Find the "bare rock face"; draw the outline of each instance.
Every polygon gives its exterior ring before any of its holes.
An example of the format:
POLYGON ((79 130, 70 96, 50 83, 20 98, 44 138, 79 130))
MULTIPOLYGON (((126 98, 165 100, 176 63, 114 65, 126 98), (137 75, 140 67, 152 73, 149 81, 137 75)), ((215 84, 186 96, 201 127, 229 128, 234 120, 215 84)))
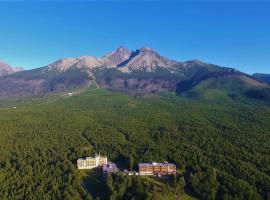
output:
POLYGON ((131 52, 130 50, 124 47, 119 47, 117 50, 102 57, 102 61, 104 65, 104 66, 111 67, 115 67, 119 65, 121 63, 130 58, 131 52))
POLYGON ((58 60, 57 61, 53 63, 48 65, 48 70, 52 70, 61 71, 61 72, 65 71, 71 67, 71 66, 75 64, 75 58, 67 58, 58 60))
POLYGON ((174 70, 177 64, 179 67, 179 62, 171 60, 160 55, 157 52, 150 48, 145 47, 138 50, 132 52, 128 49, 124 47, 119 47, 117 50, 104 56, 101 58, 90 56, 84 56, 77 58, 69 58, 61 59, 47 66, 47 70, 52 71, 64 72, 72 68, 84 69, 91 70, 98 67, 112 68, 116 68, 122 72, 127 73, 134 71, 140 71, 153 72, 159 68, 165 68, 170 71, 174 70))
POLYGON ((118 65, 119 69, 123 72, 139 71, 140 70, 148 72, 152 72, 156 70, 158 68, 162 68, 171 69, 179 63, 176 61, 171 60, 160 55, 157 52, 150 48, 144 47, 132 53, 129 59, 125 61, 118 65))
POLYGON ((75 58, 69 58, 61 59, 47 66, 48 71, 53 71, 64 72, 72 68, 85 69, 92 69, 98 67, 100 67, 102 64, 101 60, 98 58, 91 56, 81 56, 83 57, 75 58))
POLYGON ((21 68, 14 68, 9 65, 5 63, 0 61, 0 76, 4 76, 7 75, 17 72, 24 70, 21 68))

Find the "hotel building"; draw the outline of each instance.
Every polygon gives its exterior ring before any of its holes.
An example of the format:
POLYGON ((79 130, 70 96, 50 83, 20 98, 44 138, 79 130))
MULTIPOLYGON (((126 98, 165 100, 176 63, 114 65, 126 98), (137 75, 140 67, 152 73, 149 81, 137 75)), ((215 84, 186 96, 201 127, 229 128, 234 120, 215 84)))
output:
POLYGON ((90 169, 105 165, 107 164, 107 159, 106 155, 105 157, 99 155, 95 155, 95 157, 91 157, 81 158, 77 160, 77 165, 78 169, 90 169))
POLYGON ((175 165, 171 163, 166 162, 162 163, 158 163, 152 162, 154 163, 140 163, 139 166, 139 175, 159 175, 157 176, 167 175, 176 174, 176 165, 175 165))

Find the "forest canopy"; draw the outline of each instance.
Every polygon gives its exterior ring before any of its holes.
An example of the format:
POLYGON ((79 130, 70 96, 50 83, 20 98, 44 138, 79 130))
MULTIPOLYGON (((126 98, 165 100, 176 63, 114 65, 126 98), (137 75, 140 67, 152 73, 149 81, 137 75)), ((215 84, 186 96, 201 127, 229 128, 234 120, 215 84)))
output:
MULTIPOLYGON (((159 162, 167 161, 175 163, 181 175, 157 188, 170 199, 173 195, 187 193, 199 199, 251 199, 270 199, 270 107, 262 102, 256 104, 251 100, 219 101, 209 100, 199 101, 190 99, 170 93, 146 96, 129 96, 125 94, 98 89, 69 97, 62 97, 49 102, 34 102, 17 105, 17 108, 0 108, 0 199, 76 199, 107 198, 90 190, 87 184, 99 183, 102 179, 90 179, 90 183, 85 181, 85 177, 76 167, 76 161, 79 157, 92 156, 96 152, 107 155, 110 160, 121 164, 123 168, 137 170, 137 163, 155 161, 159 162)), ((106 194, 115 199, 130 199, 135 196, 140 198, 165 199, 155 188, 150 179, 130 178, 119 176, 112 176, 105 187, 108 189, 106 194), (131 190, 131 185, 137 189, 131 190)))

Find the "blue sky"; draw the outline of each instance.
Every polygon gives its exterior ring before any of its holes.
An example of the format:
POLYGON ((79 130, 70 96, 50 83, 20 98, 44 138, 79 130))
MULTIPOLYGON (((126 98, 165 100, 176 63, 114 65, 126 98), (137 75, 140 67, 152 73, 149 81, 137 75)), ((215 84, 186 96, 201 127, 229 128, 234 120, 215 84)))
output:
POLYGON ((54 2, 0 2, 0 59, 14 66, 22 66, 27 69, 44 66, 60 58, 87 55, 101 56, 113 50, 122 45, 132 49, 148 46, 153 48, 163 55, 181 61, 193 59, 198 59, 208 62, 239 69, 247 73, 259 72, 270 73, 270 3, 264 2, 259 3, 251 2, 204 2, 200 1, 191 3, 183 2, 156 2, 152 1, 144 2, 83 2, 54 2))

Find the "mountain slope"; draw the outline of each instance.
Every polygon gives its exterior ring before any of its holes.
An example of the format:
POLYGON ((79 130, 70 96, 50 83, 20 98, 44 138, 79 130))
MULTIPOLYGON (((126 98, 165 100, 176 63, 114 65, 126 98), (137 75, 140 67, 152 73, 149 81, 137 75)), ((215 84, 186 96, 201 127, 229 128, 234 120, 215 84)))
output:
POLYGON ((76 68, 71 68, 64 71, 53 71, 48 67, 45 67, 36 69, 25 71, 20 72, 9 75, 8 76, 0 77, 0 98, 10 98, 19 97, 36 96, 40 96, 48 94, 53 92, 57 92, 68 91, 66 90, 82 87, 89 85, 90 77, 88 73, 83 71, 76 68))
POLYGON ((101 59, 95 57, 89 56, 84 56, 77 58, 69 58, 61 59, 48 65, 47 66, 31 70, 19 72, 5 77, 0 77, 0 98, 22 97, 33 96, 40 96, 45 95, 52 92, 61 92, 86 86, 90 85, 92 80, 94 79, 93 74, 93 70, 103 66, 101 59))
POLYGON ((123 71, 121 67, 120 70, 113 68, 115 69, 95 70, 95 76, 98 83, 101 87, 108 88, 113 90, 117 90, 131 92, 142 92, 146 93, 153 92, 159 92, 163 90, 176 91, 178 83, 183 81, 200 78, 208 74, 208 73, 216 71, 220 69, 218 66, 204 63, 196 63, 192 61, 187 61, 189 62, 179 63, 170 67, 164 67, 148 68, 147 72, 145 68, 139 68, 134 70, 134 68, 129 71, 124 70, 123 71))
POLYGON ((218 71, 221 67, 211 64, 204 63, 197 60, 193 60, 185 62, 178 62, 167 58, 162 56, 152 49, 148 48, 142 48, 132 52, 129 58, 125 61, 119 64, 116 68, 97 70, 95 72, 95 76, 97 81, 101 87, 117 90, 131 92, 159 92, 165 90, 175 91, 177 87, 177 83, 186 80, 194 79, 202 77, 211 72, 218 71))

